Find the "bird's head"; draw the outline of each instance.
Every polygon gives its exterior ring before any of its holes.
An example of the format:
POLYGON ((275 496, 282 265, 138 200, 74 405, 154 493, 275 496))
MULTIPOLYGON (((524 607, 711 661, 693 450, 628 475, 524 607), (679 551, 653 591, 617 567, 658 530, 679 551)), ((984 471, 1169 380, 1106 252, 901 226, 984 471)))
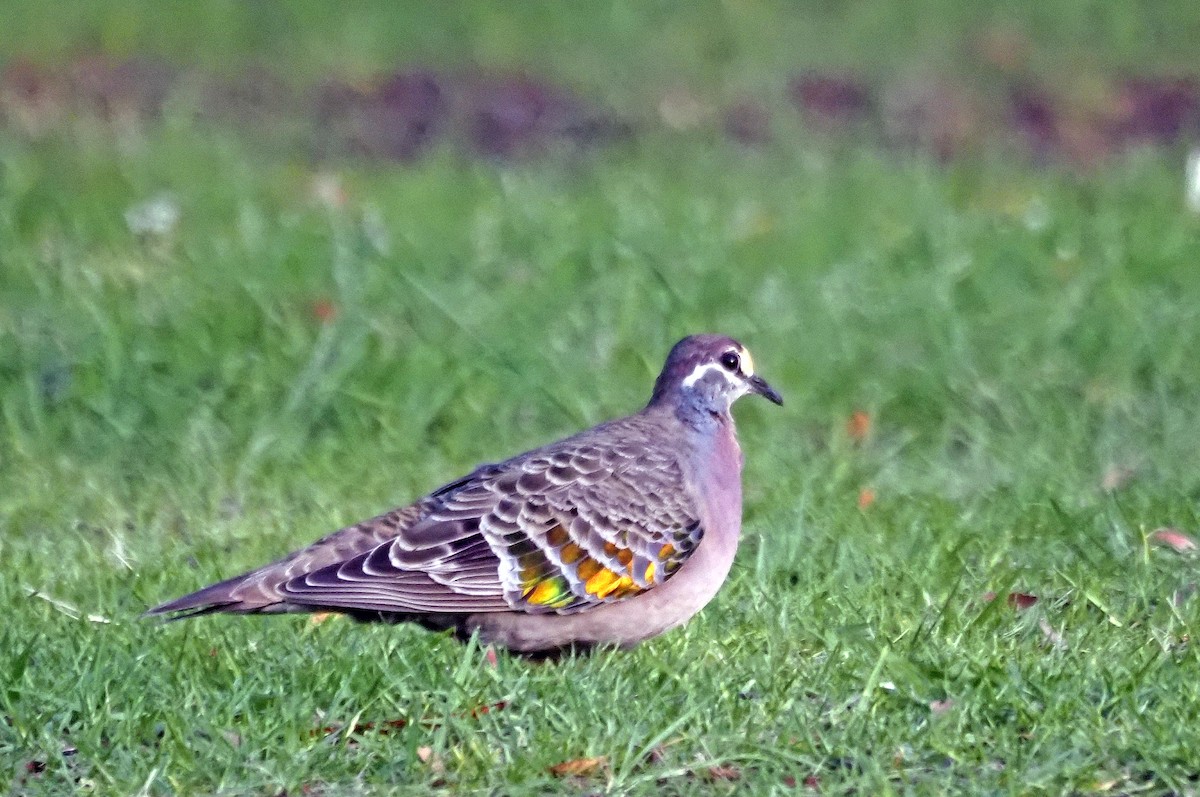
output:
POLYGON ((748 350, 740 342, 725 336, 704 334, 685 337, 673 347, 656 382, 651 405, 668 402, 684 409, 692 409, 716 415, 726 415, 737 398, 749 394, 758 394, 778 405, 782 405, 782 397, 760 376, 755 373, 753 360, 748 350))

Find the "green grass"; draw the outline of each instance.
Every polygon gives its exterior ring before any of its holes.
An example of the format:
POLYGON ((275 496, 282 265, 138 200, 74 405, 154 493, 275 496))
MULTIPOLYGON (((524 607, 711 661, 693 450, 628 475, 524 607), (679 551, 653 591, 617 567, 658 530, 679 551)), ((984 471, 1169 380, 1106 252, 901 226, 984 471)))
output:
MULTIPOLYGON (((799 792, 814 777, 823 793, 1195 792, 1197 775, 1196 562, 1147 543, 1157 526, 1198 529, 1200 220, 1183 209, 1180 153, 1143 150, 1084 174, 1030 168, 999 156, 945 165, 816 140, 791 129, 761 152, 685 135, 654 134, 589 155, 510 165, 468 161, 444 151, 410 166, 334 162, 350 201, 333 211, 309 198, 313 167, 302 153, 276 153, 237 134, 170 121, 130 140, 85 123, 36 143, 0 131, 0 778, 13 794, 227 794, 428 792, 680 794, 799 792), (413 498, 467 470, 642 405, 669 345, 696 330, 739 336, 787 406, 747 400, 737 407, 746 464, 745 542, 728 585, 692 624, 634 650, 537 665, 503 655, 489 668, 478 649, 418 630, 288 618, 212 618, 164 626, 137 618, 147 606, 273 558, 330 530, 413 498), (166 191, 180 204, 180 224, 168 236, 137 239, 125 228, 124 210, 166 191), (550 776, 552 764, 603 755, 609 764, 579 782, 550 776), (858 408, 874 418, 866 441, 851 440, 845 421, 858 408), (396 720, 407 726, 326 736, 320 729, 396 720), (1136 470, 1119 491, 1100 489, 1111 466, 1136 470), (1003 598, 1012 591, 1037 595, 1037 606, 1018 613, 1003 598), (712 765, 738 767, 739 781, 712 778, 712 765), (337 315, 322 323, 311 307, 331 301, 337 315), (875 490, 875 504, 858 508, 862 488, 875 490)), ((773 58, 742 56, 747 71, 773 58)))

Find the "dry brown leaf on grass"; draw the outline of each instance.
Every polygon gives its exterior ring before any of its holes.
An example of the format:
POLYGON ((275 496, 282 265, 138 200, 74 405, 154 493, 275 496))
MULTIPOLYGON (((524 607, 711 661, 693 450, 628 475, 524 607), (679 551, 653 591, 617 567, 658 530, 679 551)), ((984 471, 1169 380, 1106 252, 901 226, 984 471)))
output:
POLYGON ((416 750, 416 754, 418 758, 423 764, 427 764, 431 773, 435 775, 442 775, 445 771, 445 766, 441 757, 434 753, 431 747, 427 746, 419 746, 416 750))
POLYGON ((706 773, 711 780, 734 781, 740 780, 742 773, 740 768, 732 765, 715 765, 707 768, 706 773))
POLYGON ((1191 553, 1197 551, 1197 544, 1193 539, 1176 528, 1170 527, 1161 527, 1152 532, 1148 537, 1152 542, 1169 547, 1179 553, 1191 553))
POLYGON ((314 729, 310 734, 316 736, 325 736, 343 732, 347 735, 353 735, 376 731, 382 735, 386 735, 393 730, 405 728, 410 723, 405 719, 393 719, 379 723, 373 722, 355 723, 348 727, 342 723, 335 723, 314 729))
MULTIPOLYGON (((328 324, 335 320, 338 314, 338 307, 333 301, 327 298, 317 298, 310 303, 309 310, 311 317, 318 322, 322 324, 328 324)), ((332 614, 327 612, 318 612, 317 615, 327 615, 332 614)))
MULTIPOLYGON (((810 774, 803 779, 802 784, 805 788, 815 791, 820 791, 820 778, 814 774, 810 774)), ((783 785, 789 788, 796 788, 799 782, 795 775, 787 775, 782 778, 783 785)))
POLYGON ((646 754, 645 763, 653 765, 658 764, 662 764, 666 759, 666 755, 667 745, 661 743, 652 747, 646 754))
POLYGON ((1031 608, 1038 603, 1039 599, 1036 595, 1018 592, 1009 593, 1007 600, 1008 604, 1019 611, 1022 611, 1031 608))
POLYGON ((1058 650, 1065 650, 1067 646, 1065 639, 1061 633, 1055 630, 1046 618, 1039 618, 1038 623, 1039 627, 1048 643, 1058 650))
POLYGON ((867 412, 863 410, 854 410, 846 422, 846 432, 849 438, 855 442, 860 443, 866 440, 871 432, 873 424, 872 416, 867 412))
POLYGON ((496 711, 500 711, 506 708, 509 703, 506 701, 499 701, 489 704, 481 704, 471 709, 465 716, 476 719, 486 714, 496 711))
MULTIPOLYGON (((1011 607, 1019 611, 1026 610, 1036 605, 1040 599, 1036 596, 1031 594, 1020 592, 1010 592, 1006 598, 1006 603, 1011 607)), ((993 601, 997 598, 997 594, 992 591, 988 591, 981 597, 985 603, 989 603, 993 601)))
POLYGON ((550 773, 556 777, 585 777, 593 775, 608 767, 608 756, 597 756, 574 759, 558 763, 549 768, 550 773))
POLYGON ((877 497, 875 491, 869 487, 862 487, 859 492, 857 502, 859 510, 865 510, 875 503, 877 497))
POLYGON ((944 699, 934 700, 929 702, 929 708, 932 714, 937 715, 944 714, 953 708, 955 704, 954 700, 950 698, 946 698, 944 699))

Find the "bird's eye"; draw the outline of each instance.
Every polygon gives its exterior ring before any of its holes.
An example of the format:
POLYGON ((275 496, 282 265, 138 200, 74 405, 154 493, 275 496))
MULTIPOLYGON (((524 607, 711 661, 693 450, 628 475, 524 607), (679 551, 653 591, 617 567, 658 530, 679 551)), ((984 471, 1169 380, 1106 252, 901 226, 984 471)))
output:
POLYGON ((720 359, 720 365, 730 372, 735 372, 739 369, 740 363, 740 359, 737 353, 732 351, 730 351, 723 354, 720 359))

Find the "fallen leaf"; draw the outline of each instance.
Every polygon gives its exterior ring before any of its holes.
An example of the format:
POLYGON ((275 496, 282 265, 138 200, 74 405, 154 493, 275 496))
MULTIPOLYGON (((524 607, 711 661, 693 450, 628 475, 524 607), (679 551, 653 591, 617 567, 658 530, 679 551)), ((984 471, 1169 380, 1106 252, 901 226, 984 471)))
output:
MULTIPOLYGON (((387 720, 379 725, 373 722, 356 723, 346 730, 346 734, 360 734, 376 730, 385 735, 393 729, 399 729, 408 726, 408 721, 404 719, 387 720)), ((324 726, 313 731, 313 735, 327 735, 343 731, 346 727, 339 723, 324 726)))
POLYGON ((1062 634, 1055 630, 1045 618, 1039 618, 1038 625, 1046 639, 1055 649, 1062 650, 1066 649, 1067 645, 1062 634))
POLYGON ((859 492, 857 502, 859 509, 864 510, 868 508, 874 504, 876 500, 876 493, 871 487, 862 487, 859 492))
POLYGON ((37 775, 45 772, 46 768, 46 762, 39 760, 31 760, 26 763, 25 768, 28 773, 37 775))
POLYGON ((308 623, 310 627, 318 626, 332 618, 338 615, 333 612, 314 612, 310 617, 308 623))
POLYGON ((498 666, 498 659, 495 650, 490 645, 485 652, 485 659, 489 667, 494 668, 498 666))
POLYGON ((313 318, 321 323, 329 323, 335 319, 337 315, 337 307, 331 299, 321 298, 312 302, 310 306, 310 311, 313 318))
POLYGON ((1038 603, 1039 597, 1030 594, 1018 592, 1013 592, 1008 595, 1007 600, 1008 604, 1019 611, 1023 611, 1032 607, 1038 603))
POLYGON ((606 767, 608 763, 608 756, 598 756, 570 760, 554 765, 549 768, 550 773, 556 777, 582 777, 589 776, 606 767))
POLYGON ((473 718, 477 718, 494 711, 500 711, 507 707, 507 701, 500 701, 490 704, 485 704, 475 707, 468 712, 466 716, 473 718))
MULTIPOLYGON (((1006 597, 1006 603, 1011 607, 1019 611, 1023 611, 1032 607, 1038 603, 1039 599, 1037 596, 1031 594, 1019 592, 1011 592, 1006 597)), ((999 596, 993 591, 987 591, 981 596, 984 603, 989 603, 995 600, 999 596)))
POLYGON ((1169 527, 1162 527, 1152 532, 1149 536, 1151 541, 1167 546, 1179 553, 1188 553, 1197 550, 1197 544, 1192 538, 1175 528, 1169 527))
POLYGON ((954 700, 949 698, 935 700, 928 703, 932 714, 937 715, 943 714, 953 708, 955 704, 954 700))
POLYGON ((442 775, 445 771, 445 766, 443 760, 428 746, 419 746, 416 750, 416 755, 421 762, 428 765, 430 772, 436 775, 442 775))
POLYGON ((666 746, 663 744, 656 744, 646 755, 646 764, 660 764, 664 762, 666 758, 666 746))
POLYGON ((735 781, 740 780, 742 773, 740 768, 730 765, 716 765, 707 768, 707 774, 712 780, 735 781))
POLYGON ((846 425, 846 431, 851 440, 858 442, 862 442, 869 436, 872 426, 872 417, 868 412, 861 410, 855 410, 848 419, 846 425))

